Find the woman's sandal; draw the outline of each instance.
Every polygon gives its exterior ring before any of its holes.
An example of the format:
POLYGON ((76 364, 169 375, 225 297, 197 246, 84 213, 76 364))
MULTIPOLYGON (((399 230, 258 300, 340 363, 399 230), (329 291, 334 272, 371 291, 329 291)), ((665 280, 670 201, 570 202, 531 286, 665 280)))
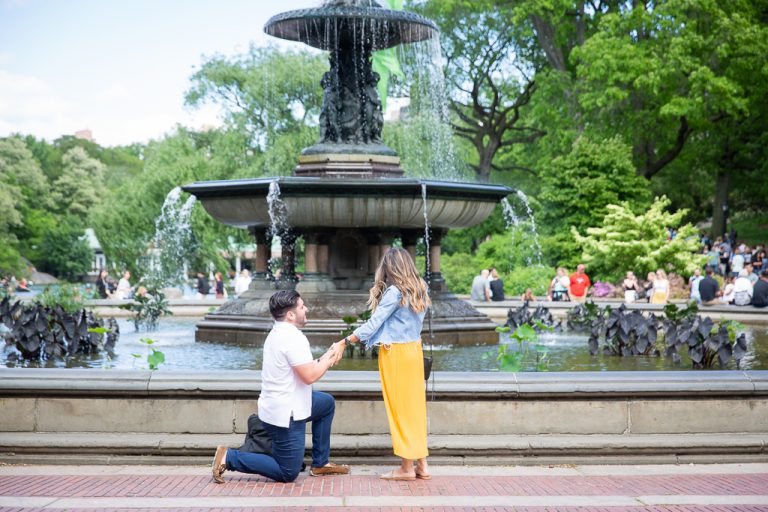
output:
POLYGON ((415 469, 415 472, 416 478, 424 480, 430 480, 432 479, 432 475, 428 473, 425 473, 419 470, 420 469, 415 469))
POLYGON ((399 475, 395 475, 395 469, 388 472, 380 475, 380 479, 384 480, 399 481, 412 481, 416 480, 417 476, 399 475))

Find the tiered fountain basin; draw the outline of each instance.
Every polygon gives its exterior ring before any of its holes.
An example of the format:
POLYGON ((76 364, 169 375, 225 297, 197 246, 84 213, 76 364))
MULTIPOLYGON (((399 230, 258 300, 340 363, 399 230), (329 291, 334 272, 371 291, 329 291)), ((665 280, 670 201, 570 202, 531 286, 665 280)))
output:
POLYGON ((247 229, 255 236, 258 248, 255 264, 255 278, 249 291, 206 316, 197 326, 196 340, 203 341, 261 344, 273 325, 268 310, 268 299, 277 288, 297 288, 310 308, 310 319, 304 330, 313 344, 327 344, 338 340, 346 325, 341 318, 364 312, 374 272, 382 254, 397 241, 415 257, 417 241, 425 235, 425 211, 429 229, 429 279, 433 303, 431 318, 425 321, 423 336, 438 344, 496 344, 498 339, 493 322, 466 302, 459 299, 446 288, 440 270, 440 239, 449 229, 473 226, 485 220, 502 198, 514 191, 507 186, 396 178, 362 179, 361 178, 290 177, 200 182, 186 186, 184 190, 195 195, 209 214, 224 224, 247 229), (269 190, 274 181, 280 186, 280 199, 285 205, 285 223, 291 228, 280 235, 283 243, 282 279, 274 280, 267 266, 271 246, 269 190), (293 241, 298 236, 304 237, 305 273, 294 279, 293 263, 296 258, 293 241))
POLYGON ((271 222, 268 209, 267 197, 271 183, 277 182, 280 188, 280 196, 287 208, 287 225, 303 231, 312 228, 371 228, 382 230, 425 229, 425 224, 422 185, 427 187, 427 201, 426 210, 430 228, 439 229, 471 227, 485 220, 502 198, 513 192, 511 188, 504 186, 410 179, 337 179, 313 177, 281 177, 235 180, 198 182, 182 188, 201 200, 206 211, 218 221, 231 226, 245 228, 268 228, 271 222))

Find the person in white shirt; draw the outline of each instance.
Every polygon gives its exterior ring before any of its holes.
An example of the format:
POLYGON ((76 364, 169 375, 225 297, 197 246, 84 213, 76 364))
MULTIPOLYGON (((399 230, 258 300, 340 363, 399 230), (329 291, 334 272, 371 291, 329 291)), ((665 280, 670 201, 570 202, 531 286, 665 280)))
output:
POLYGON ((225 483, 222 474, 228 470, 261 475, 279 482, 292 482, 298 477, 304 457, 306 422, 312 422, 312 462, 310 476, 349 474, 349 466, 329 463, 331 426, 335 409, 335 401, 329 394, 312 390, 312 384, 318 380, 341 358, 345 346, 344 341, 336 342, 320 359, 314 360, 306 337, 300 330, 306 323, 307 309, 299 293, 293 290, 281 290, 272 295, 269 302, 270 312, 276 323, 264 342, 261 391, 258 401, 258 415, 272 443, 272 454, 243 452, 218 445, 211 470, 216 483, 225 483))
POLYGON ((751 302, 753 294, 753 284, 748 278, 746 270, 742 269, 739 274, 739 276, 734 283, 733 294, 733 304, 738 306, 749 305, 751 302))
POLYGON ((238 296, 247 291, 251 283, 252 279, 248 270, 243 268, 235 279, 235 294, 238 296))
POLYGON ((115 294, 113 296, 118 299, 127 299, 131 298, 132 290, 130 283, 130 279, 131 275, 130 271, 125 270, 123 277, 119 280, 115 294))
POLYGON ((741 247, 735 249, 734 254, 732 258, 731 265, 731 273, 734 277, 738 277, 739 273, 743 270, 745 262, 743 254, 743 250, 741 247))

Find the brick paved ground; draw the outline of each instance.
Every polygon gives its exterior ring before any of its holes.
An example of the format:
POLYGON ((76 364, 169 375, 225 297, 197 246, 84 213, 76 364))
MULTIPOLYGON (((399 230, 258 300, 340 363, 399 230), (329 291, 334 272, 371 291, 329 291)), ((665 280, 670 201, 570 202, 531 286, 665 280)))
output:
POLYGON ((466 510, 489 511, 510 510, 532 512, 574 511, 641 512, 745 512, 768 511, 768 464, 702 466, 595 466, 540 468, 490 467, 434 467, 432 481, 387 482, 376 476, 386 468, 354 467, 352 475, 314 478, 303 473, 294 484, 278 484, 256 476, 226 473, 223 486, 212 483, 208 468, 196 467, 127 466, 0 466, 0 512, 65 511, 119 511, 154 510, 191 512, 195 511, 334 510, 384 511, 407 510, 453 511, 466 510))

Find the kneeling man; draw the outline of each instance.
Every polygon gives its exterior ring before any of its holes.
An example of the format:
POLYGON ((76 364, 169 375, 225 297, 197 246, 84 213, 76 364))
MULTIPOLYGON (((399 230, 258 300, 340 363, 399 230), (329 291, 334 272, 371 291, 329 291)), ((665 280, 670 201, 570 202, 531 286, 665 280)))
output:
POLYGON ((344 341, 336 343, 319 360, 313 360, 308 340, 300 330, 306 323, 308 310, 298 292, 291 290, 281 290, 274 294, 269 301, 270 312, 275 321, 273 328, 265 340, 262 370, 262 383, 258 406, 258 415, 272 442, 272 455, 244 452, 218 445, 212 467, 213 478, 218 483, 223 483, 222 473, 228 470, 262 475, 279 482, 292 482, 297 478, 302 466, 305 450, 305 431, 307 422, 312 422, 312 462, 309 473, 314 476, 350 473, 347 465, 335 465, 329 461, 331 426, 335 409, 335 401, 329 394, 312 390, 311 384, 320 379, 343 355, 344 341))

